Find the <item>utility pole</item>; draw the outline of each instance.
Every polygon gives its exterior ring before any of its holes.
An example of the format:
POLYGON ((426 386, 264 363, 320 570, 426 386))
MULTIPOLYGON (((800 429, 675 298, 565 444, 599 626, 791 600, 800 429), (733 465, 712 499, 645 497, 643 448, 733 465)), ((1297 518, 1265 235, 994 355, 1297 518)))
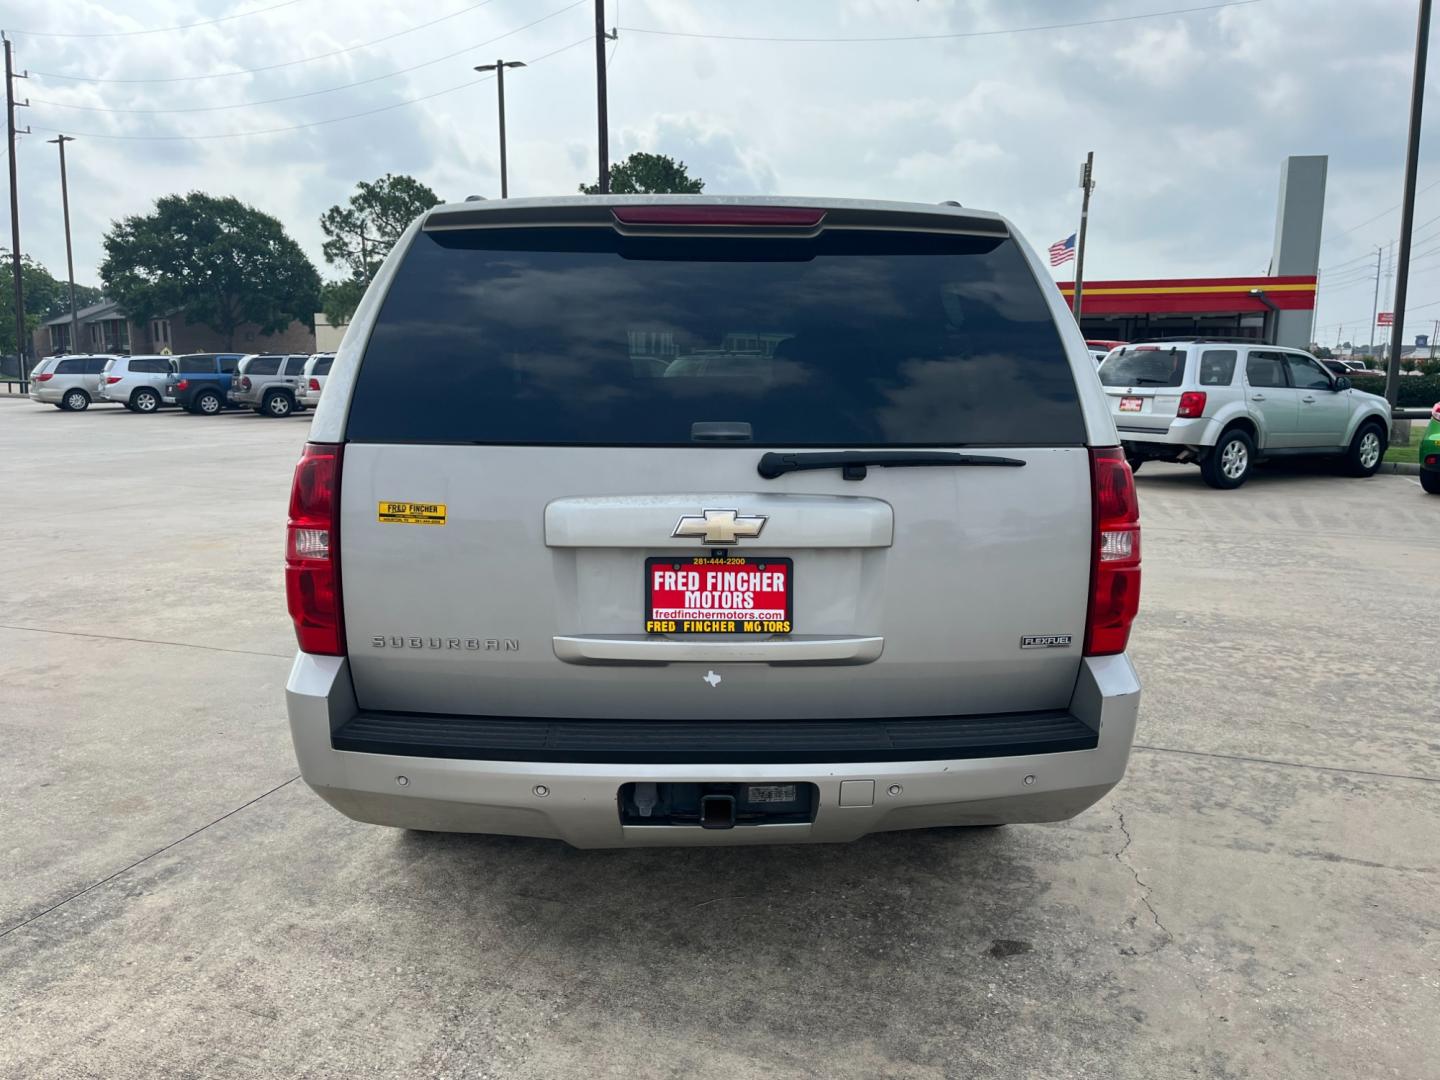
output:
POLYGON ((79 333, 79 325, 75 291, 71 229, 68 205, 68 185, 66 165, 65 142, 74 141, 73 137, 61 134, 54 139, 47 141, 58 146, 62 192, 62 205, 67 257, 67 266, 71 320, 71 351, 78 351, 79 333))
POLYGON ((597 95, 598 151, 599 164, 598 179, 599 194, 610 193, 610 179, 608 145, 608 97, 605 49, 605 42, 611 38, 604 29, 604 0, 595 0, 595 36, 597 95))
POLYGON ((481 65, 473 69, 478 72, 495 71, 498 85, 499 131, 500 161, 501 199, 508 198, 508 185, 507 162, 505 103, 504 90, 504 71, 507 67, 514 68, 527 66, 524 62, 518 61, 507 62, 498 59, 494 64, 481 65))
POLYGON ((29 134, 29 126, 22 132, 17 131, 15 120, 15 108, 29 105, 28 99, 24 102, 15 102, 13 80, 17 77, 28 78, 28 71, 16 77, 13 68, 12 43, 8 38, 4 38, 5 79, 7 118, 10 208, 12 227, 12 257, 18 375, 22 395, 28 392, 28 371, 25 360, 26 345, 19 221, 16 150, 16 134, 29 134))
POLYGON ((1083 191, 1082 200, 1082 213, 1078 241, 1073 299, 1073 312, 1077 325, 1081 319, 1085 251, 1090 197, 1094 187, 1093 176, 1093 165, 1094 151, 1089 151, 1081 171, 1080 184, 1083 191))
POLYGON ((1385 396, 1393 408, 1397 401, 1400 354, 1403 341, 1404 317, 1407 296, 1415 197, 1431 10, 1431 0, 1420 0, 1414 66, 1399 251, 1390 355, 1387 370, 1385 396))
POLYGON ((1375 329, 1378 318, 1378 303, 1382 249, 1377 245, 1376 252, 1376 260, 1374 297, 1372 303, 1372 314, 1370 336, 1369 356, 1373 359, 1375 348, 1375 329))

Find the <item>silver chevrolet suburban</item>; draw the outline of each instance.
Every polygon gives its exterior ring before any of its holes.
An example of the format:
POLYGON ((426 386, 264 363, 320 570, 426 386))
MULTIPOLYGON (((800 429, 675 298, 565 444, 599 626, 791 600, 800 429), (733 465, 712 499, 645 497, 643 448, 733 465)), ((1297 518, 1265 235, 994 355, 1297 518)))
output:
POLYGON ((879 830, 1065 820, 1095 803, 1122 778, 1132 744, 1140 687, 1125 650, 1140 591, 1140 537, 1134 484, 1084 341, 1040 259, 1002 216, 956 207, 828 199, 583 196, 438 206, 415 222, 389 255, 351 321, 293 481, 286 553, 287 596, 300 647, 286 687, 290 724, 303 779, 350 818, 390 826, 559 838, 582 847, 852 840, 879 830))

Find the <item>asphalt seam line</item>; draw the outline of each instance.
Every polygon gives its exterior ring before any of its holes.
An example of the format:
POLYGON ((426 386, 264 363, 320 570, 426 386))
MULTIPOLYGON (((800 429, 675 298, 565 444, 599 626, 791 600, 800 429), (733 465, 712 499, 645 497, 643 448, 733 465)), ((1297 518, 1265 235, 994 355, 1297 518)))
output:
POLYGON ((300 778, 298 773, 278 785, 234 808, 176 840, 125 866, 110 875, 59 901, 42 911, 0 932, 0 940, 40 919, 82 896, 112 881, 133 869, 181 844, 291 784, 300 778))
POLYGON ((280 654, 179 642, 86 632, 64 631, 8 624, 0 624, 0 629, 66 636, 93 638, 104 640, 151 644, 243 655, 260 656, 291 660, 291 654, 280 654))
POLYGON ((1162 753, 1202 757, 1290 768, 1369 776, 1378 778, 1419 781, 1429 783, 1440 783, 1440 778, 1418 774, 1403 774, 1348 767, 1336 767, 1240 755, 1165 747, 1146 744, 1134 743, 1133 749, 1162 753))

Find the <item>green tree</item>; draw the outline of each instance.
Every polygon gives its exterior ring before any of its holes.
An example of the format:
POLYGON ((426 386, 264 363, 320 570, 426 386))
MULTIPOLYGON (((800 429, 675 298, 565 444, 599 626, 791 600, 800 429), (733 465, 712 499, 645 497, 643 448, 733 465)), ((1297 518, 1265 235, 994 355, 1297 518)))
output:
MULTIPOLYGON (((637 152, 612 167, 610 174, 610 189, 613 194, 698 194, 704 190, 704 181, 698 177, 691 178, 684 163, 665 155, 637 152)), ((581 184, 578 189, 584 194, 599 194, 599 182, 591 185, 581 184)))
POLYGON ((323 255, 330 264, 343 267, 358 281, 368 282, 395 242, 416 217, 442 201, 432 189, 409 175, 388 174, 373 182, 360 182, 346 204, 332 206, 320 217, 320 225, 327 238, 322 248, 323 255))
POLYGON ((1331 349, 1326 346, 1320 345, 1315 343, 1311 343, 1309 350, 1313 356, 1322 359, 1326 359, 1333 358, 1333 353, 1331 349))
MULTIPOLYGON (((40 322, 69 312, 69 290, 66 280, 54 278, 45 267, 28 256, 22 254, 21 271, 24 299, 27 348, 40 322)), ((15 346, 15 318, 12 294, 7 287, 4 296, 0 301, 0 353, 12 353, 15 346)), ((89 286, 77 285, 75 290, 77 309, 96 303, 103 297, 100 290, 89 286)), ((11 256, 9 249, 0 249, 0 263, 4 268, 8 285, 11 256)))
POLYGON ((366 288, 365 282, 350 278, 327 282, 322 286, 320 309, 332 326, 337 326, 348 322, 363 296, 366 288))
POLYGON ((256 324, 263 333, 279 332, 295 320, 311 326, 320 298, 320 279, 313 265, 276 219, 235 199, 196 192, 162 197, 151 214, 116 221, 102 240, 106 254, 100 269, 106 296, 119 302, 130 319, 140 322, 180 312, 188 321, 206 324, 222 335, 228 348, 233 348, 236 331, 244 324, 256 324))

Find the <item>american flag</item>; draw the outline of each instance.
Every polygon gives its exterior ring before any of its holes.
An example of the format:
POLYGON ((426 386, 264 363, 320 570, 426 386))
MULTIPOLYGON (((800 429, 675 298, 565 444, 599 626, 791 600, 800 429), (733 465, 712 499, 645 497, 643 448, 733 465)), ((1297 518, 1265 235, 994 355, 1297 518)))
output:
POLYGON ((1049 256, 1051 267, 1060 265, 1075 258, 1076 234, 1072 234, 1067 238, 1051 245, 1049 249, 1049 256))

